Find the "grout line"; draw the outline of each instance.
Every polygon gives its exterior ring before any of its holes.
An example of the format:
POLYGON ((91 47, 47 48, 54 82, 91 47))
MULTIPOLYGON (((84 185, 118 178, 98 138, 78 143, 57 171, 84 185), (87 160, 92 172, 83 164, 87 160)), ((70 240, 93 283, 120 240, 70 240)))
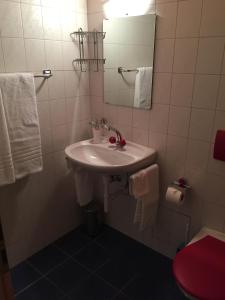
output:
POLYGON ((202 108, 197 108, 193 106, 194 97, 196 82, 196 77, 201 74, 196 73, 197 69, 198 57, 199 53, 200 39, 200 34, 202 21, 203 7, 203 0, 201 0, 201 8, 200 21, 198 33, 198 41, 196 53, 195 64, 193 75, 193 81, 192 92, 192 96, 190 104, 190 113, 188 131, 187 136, 188 138, 186 148, 185 163, 184 167, 184 171, 185 175, 187 171, 187 167, 188 149, 190 144, 191 136, 190 138, 191 121, 193 110, 200 109, 202 108))
MULTIPOLYGON (((165 158, 165 163, 167 162, 168 150, 168 145, 169 129, 170 115, 171 107, 170 109, 171 103, 172 92, 173 76, 174 73, 173 73, 175 57, 176 52, 175 54, 176 39, 174 39, 173 50, 173 57, 171 69, 171 72, 168 73, 171 74, 170 91, 168 107, 169 108, 168 113, 168 117, 167 126, 165 134, 166 135, 165 148, 165 154, 164 152, 165 158)), ((177 2, 176 16, 175 27, 175 35, 176 33, 178 19, 179 3, 180 2, 177 2)), ((153 233, 153 238, 154 236, 154 231, 153 233)))

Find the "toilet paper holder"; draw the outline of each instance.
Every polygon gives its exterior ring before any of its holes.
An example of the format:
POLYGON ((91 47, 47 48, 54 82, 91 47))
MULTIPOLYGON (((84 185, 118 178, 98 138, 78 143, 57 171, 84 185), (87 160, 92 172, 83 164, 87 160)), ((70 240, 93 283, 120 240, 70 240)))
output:
POLYGON ((180 178, 172 182, 172 184, 180 188, 182 188, 186 190, 190 190, 191 188, 191 186, 187 184, 187 180, 183 178, 180 178))

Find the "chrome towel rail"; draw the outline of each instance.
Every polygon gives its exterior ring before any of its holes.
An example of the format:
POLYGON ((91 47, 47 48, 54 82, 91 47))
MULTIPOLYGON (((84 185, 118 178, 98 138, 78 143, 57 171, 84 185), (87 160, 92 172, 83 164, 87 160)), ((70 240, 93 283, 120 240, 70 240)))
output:
POLYGON ((125 72, 138 72, 138 70, 136 69, 125 69, 122 67, 118 67, 118 73, 121 74, 125 72))
POLYGON ((43 70, 42 73, 43 74, 34 74, 34 77, 37 78, 42 78, 47 79, 53 76, 53 75, 50 69, 45 69, 47 70, 43 70))

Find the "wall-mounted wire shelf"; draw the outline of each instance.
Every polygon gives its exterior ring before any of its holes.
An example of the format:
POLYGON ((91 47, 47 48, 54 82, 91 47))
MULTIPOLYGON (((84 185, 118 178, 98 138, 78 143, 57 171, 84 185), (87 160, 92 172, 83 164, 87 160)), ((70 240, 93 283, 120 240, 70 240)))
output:
POLYGON ((75 59, 73 60, 73 64, 75 64, 81 68, 83 72, 87 70, 92 70, 99 71, 100 67, 104 65, 105 63, 105 59, 101 58, 96 58, 98 59, 92 58, 86 58, 82 59, 75 59), (93 66, 94 68, 91 67, 93 66))
POLYGON ((74 38, 78 39, 79 53, 79 58, 73 60, 73 63, 75 63, 78 65, 81 72, 85 72, 85 71, 94 69, 94 71, 99 71, 101 66, 105 63, 106 59, 104 58, 100 58, 99 55, 99 42, 103 40, 105 37, 106 32, 96 31, 97 30, 91 31, 83 31, 80 27, 79 30, 71 33, 70 35, 74 40, 74 38), (89 51, 94 53, 92 58, 85 57, 85 53, 87 53, 84 48, 84 41, 91 42, 92 39, 93 43, 93 51, 89 51), (91 66, 93 67, 95 68, 91 68, 91 66))
POLYGON ((106 32, 99 31, 93 30, 95 31, 83 31, 80 27, 78 31, 75 31, 73 32, 69 35, 73 38, 79 39, 81 36, 83 39, 87 39, 87 40, 91 38, 94 40, 96 35, 98 39, 104 39, 106 34, 106 32))
POLYGON ((37 78, 42 78, 47 79, 53 76, 53 75, 50 69, 46 69, 48 70, 44 70, 43 69, 42 74, 34 74, 34 77, 37 78))

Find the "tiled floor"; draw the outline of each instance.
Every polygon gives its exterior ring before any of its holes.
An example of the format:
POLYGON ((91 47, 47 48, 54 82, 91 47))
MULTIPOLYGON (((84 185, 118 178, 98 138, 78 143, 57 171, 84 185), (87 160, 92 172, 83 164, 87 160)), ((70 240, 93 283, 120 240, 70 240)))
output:
POLYGON ((26 261, 14 268, 11 272, 16 293, 16 300, 106 300, 110 299, 117 300, 181 300, 185 298, 178 289, 173 278, 171 268, 171 260, 159 254, 109 227, 105 226, 103 230, 97 238, 93 239, 87 236, 83 231, 81 227, 73 231, 45 249, 36 254, 26 261))

